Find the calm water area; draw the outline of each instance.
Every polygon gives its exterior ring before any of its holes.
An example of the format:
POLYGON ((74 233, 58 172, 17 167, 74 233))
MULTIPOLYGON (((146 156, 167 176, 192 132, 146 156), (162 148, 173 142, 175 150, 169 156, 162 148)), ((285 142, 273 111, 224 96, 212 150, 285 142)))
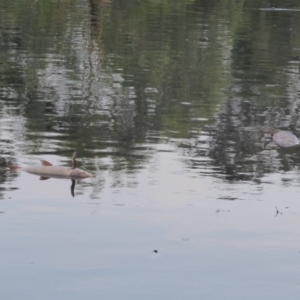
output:
POLYGON ((300 147, 282 148, 271 140, 271 130, 288 130, 300 139, 300 2, 295 0, 52 0, 0 0, 0 289, 1 299, 17 300, 80 300, 84 299, 133 300, 197 300, 265 300, 300 299, 300 147), (10 165, 26 167, 39 164, 42 158, 55 165, 71 166, 73 151, 77 151, 77 166, 96 176, 76 182, 74 196, 70 193, 71 179, 40 180, 37 175, 7 170, 10 165))

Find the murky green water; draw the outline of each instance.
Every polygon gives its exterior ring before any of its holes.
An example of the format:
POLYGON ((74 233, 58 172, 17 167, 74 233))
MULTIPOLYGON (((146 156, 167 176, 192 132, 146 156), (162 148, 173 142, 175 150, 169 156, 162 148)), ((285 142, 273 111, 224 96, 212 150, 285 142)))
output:
POLYGON ((1 234, 0 260, 1 270, 0 290, 5 299, 232 299, 297 299, 299 292, 299 232, 300 148, 281 148, 271 141, 266 129, 287 130, 300 137, 299 96, 300 6, 299 1, 204 1, 179 0, 153 1, 92 1, 77 0, 45 1, 0 1, 0 216, 1 234), (76 182, 74 199, 70 192, 71 181, 50 179, 41 182, 38 177, 22 172, 12 172, 5 169, 10 165, 30 166, 44 158, 56 165, 70 166, 72 153, 77 150, 78 166, 93 173, 96 177, 76 182))

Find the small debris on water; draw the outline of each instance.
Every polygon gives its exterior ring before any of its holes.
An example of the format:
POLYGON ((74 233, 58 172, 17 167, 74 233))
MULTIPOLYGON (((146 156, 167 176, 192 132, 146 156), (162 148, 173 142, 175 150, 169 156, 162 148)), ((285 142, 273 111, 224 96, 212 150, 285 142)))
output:
POLYGON ((226 200, 237 200, 239 199, 234 197, 228 196, 222 196, 224 197, 220 197, 217 199, 226 200))
POLYGON ((217 209, 216 211, 217 215, 221 212, 230 212, 230 210, 225 210, 217 209))
POLYGON ((279 214, 283 215, 282 214, 282 212, 281 212, 276 208, 278 207, 275 207, 276 211, 275 217, 279 214))

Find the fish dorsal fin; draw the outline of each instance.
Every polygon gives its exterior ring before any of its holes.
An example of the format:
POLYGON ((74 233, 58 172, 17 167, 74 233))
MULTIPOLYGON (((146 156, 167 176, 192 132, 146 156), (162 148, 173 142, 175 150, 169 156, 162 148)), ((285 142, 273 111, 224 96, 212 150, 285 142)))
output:
POLYGON ((53 165, 49 162, 45 160, 41 160, 41 164, 44 166, 51 166, 53 165))
POLYGON ((72 169, 75 169, 76 167, 76 151, 75 151, 72 157, 72 169))

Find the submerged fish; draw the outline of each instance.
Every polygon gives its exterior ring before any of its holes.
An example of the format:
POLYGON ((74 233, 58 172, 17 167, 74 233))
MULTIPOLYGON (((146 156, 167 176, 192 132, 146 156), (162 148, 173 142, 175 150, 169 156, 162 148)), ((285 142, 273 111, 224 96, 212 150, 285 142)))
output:
POLYGON ((295 135, 288 131, 278 131, 276 132, 271 132, 271 135, 274 142, 278 145, 282 147, 291 147, 295 146, 299 144, 299 140, 298 139, 295 135))
POLYGON ((73 155, 72 160, 72 167, 54 166, 49 162, 45 160, 41 160, 41 165, 28 167, 10 166, 9 168, 12 170, 19 170, 24 171, 28 173, 40 176, 40 180, 45 180, 51 178, 66 179, 70 179, 77 180, 86 178, 90 177, 94 177, 95 176, 81 169, 77 168, 76 167, 76 151, 73 155))

